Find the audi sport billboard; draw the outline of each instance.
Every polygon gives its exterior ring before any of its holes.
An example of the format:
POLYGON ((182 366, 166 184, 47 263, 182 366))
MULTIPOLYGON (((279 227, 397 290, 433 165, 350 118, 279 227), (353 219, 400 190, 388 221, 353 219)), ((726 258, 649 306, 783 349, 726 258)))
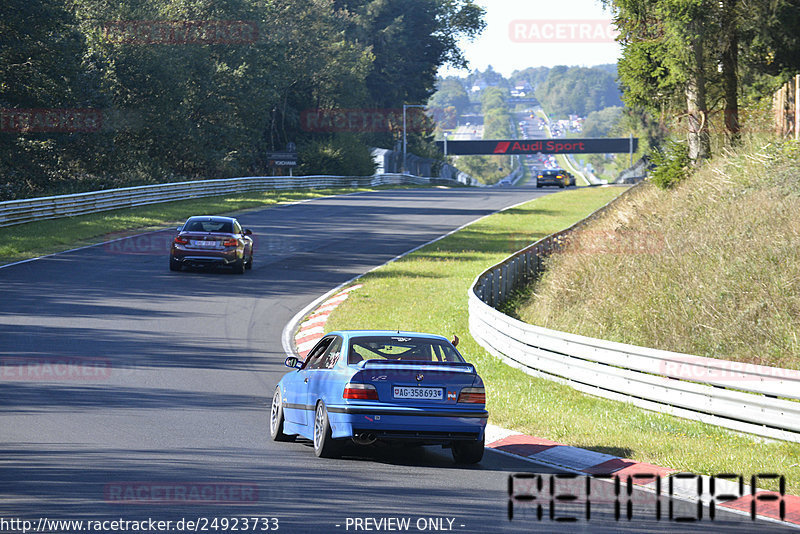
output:
MULTIPOLYGON (((448 141, 447 146, 447 155, 515 155, 543 153, 548 154, 585 153, 626 153, 637 150, 638 138, 564 138, 562 139, 528 140, 488 140, 466 141, 448 141)), ((444 143, 440 141, 436 143, 440 149, 444 150, 444 143)))

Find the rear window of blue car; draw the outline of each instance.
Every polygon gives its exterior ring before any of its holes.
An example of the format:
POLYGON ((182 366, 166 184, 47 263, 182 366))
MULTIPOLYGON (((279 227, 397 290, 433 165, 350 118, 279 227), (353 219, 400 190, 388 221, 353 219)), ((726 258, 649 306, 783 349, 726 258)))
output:
POLYGON ((350 347, 348 355, 348 363, 353 364, 365 360, 379 359, 388 360, 430 362, 449 362, 464 363, 463 359, 453 346, 449 343, 441 340, 398 335, 399 336, 373 336, 355 337, 350 340, 350 347))

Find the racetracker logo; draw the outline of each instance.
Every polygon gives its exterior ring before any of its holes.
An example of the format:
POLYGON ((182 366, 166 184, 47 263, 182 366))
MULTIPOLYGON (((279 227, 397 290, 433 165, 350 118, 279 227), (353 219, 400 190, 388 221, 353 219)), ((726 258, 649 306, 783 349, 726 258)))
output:
POLYGON ((259 35, 259 28, 255 22, 238 20, 237 21, 200 20, 192 21, 119 20, 106 23, 103 27, 104 36, 107 41, 116 44, 149 45, 170 45, 217 44, 234 45, 251 44, 257 42, 259 35))
POLYGON ((509 37, 512 42, 519 43, 594 43, 614 42, 618 35, 618 31, 614 27, 611 19, 596 19, 592 20, 513 20, 509 25, 509 37))
POLYGON ((100 131, 103 123, 101 110, 93 109, 0 109, 0 132, 34 133, 53 132, 73 133, 80 132, 88 133, 100 131))
POLYGON ((72 381, 105 380, 111 376, 111 363, 108 359, 96 358, 62 357, 5 357, 0 359, 0 381, 72 381))
POLYGON ((675 356, 660 363, 660 373, 666 377, 693 381, 724 382, 759 382, 784 380, 795 381, 800 380, 800 370, 773 367, 749 363, 725 360, 704 358, 698 356, 686 355, 684 356, 675 356))
MULTIPOLYGON (((403 108, 354 108, 352 109, 312 109, 304 110, 301 114, 301 127, 304 131, 325 133, 344 132, 360 133, 391 132, 403 130, 403 108)), ((446 127, 454 127, 456 123, 456 112, 454 108, 434 109, 425 110, 421 108, 406 108, 406 132, 421 132, 430 130, 433 126, 432 121, 446 127)))
POLYGON ((167 255, 170 251, 174 237, 174 233, 164 232, 126 236, 124 233, 112 234, 105 237, 109 240, 103 244, 104 251, 109 254, 130 255, 167 255))
POLYGON ((108 503, 121 504, 197 504, 201 505, 214 504, 249 503, 258 502, 259 496, 258 486, 250 483, 189 482, 188 482, 121 482, 105 484, 104 489, 104 501, 108 503))
POLYGON ((660 254, 665 248, 665 239, 663 235, 657 232, 628 230, 600 230, 596 231, 586 230, 575 232, 566 237, 567 246, 562 248, 557 252, 565 254, 584 254, 588 255, 603 254, 660 254))

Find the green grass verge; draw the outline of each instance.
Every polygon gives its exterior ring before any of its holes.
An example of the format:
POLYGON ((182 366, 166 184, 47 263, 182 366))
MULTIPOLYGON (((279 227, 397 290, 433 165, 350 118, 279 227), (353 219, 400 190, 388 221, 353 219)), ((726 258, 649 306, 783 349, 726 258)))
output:
POLYGON ((694 473, 711 474, 735 472, 747 475, 758 473, 781 473, 787 475, 787 488, 797 494, 800 457, 800 445, 766 441, 703 424, 643 410, 628 404, 589 396, 557 383, 531 377, 502 363, 479 346, 468 333, 467 291, 476 275, 529 243, 574 223, 622 192, 623 188, 582 188, 547 196, 487 218, 399 260, 366 275, 358 281, 365 285, 334 311, 326 325, 326 330, 370 328, 413 330, 460 336, 459 350, 477 367, 487 386, 487 401, 492 423, 529 434, 588 449, 694 473))
POLYGON ((688 354, 800 370, 800 207, 800 147, 791 141, 783 145, 741 146, 717 156, 675 188, 666 191, 647 184, 619 203, 615 209, 573 235, 572 247, 550 259, 547 271, 535 286, 535 295, 519 307, 517 314, 524 322, 597 338, 688 354))
POLYGON ((135 208, 113 210, 80 216, 46 220, 0 228, 0 264, 23 260, 90 244, 98 243, 124 235, 176 225, 183 222, 190 216, 200 214, 227 214, 339 194, 394 188, 407 188, 407 186, 388 186, 373 188, 362 188, 271 191, 243 193, 239 195, 211 197, 154 204, 135 208))

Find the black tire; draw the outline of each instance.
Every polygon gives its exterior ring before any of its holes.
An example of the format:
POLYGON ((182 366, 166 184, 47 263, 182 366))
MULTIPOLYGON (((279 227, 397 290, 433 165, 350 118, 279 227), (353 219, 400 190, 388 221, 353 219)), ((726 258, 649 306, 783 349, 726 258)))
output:
POLYGON ((270 416, 270 434, 273 441, 284 442, 290 442, 295 440, 295 435, 288 435, 283 432, 285 419, 284 416, 282 404, 282 397, 279 386, 275 392, 272 401, 270 416))
POLYGON ((169 265, 170 271, 180 271, 182 267, 180 262, 175 260, 174 260, 171 256, 169 265))
POLYGON ((233 264, 233 272, 236 274, 244 274, 246 269, 244 257, 243 259, 238 261, 233 264))
POLYGON ((252 269, 253 265, 253 257, 251 256, 249 260, 245 265, 245 268, 249 270, 252 269))
POLYGON ((315 411, 314 426, 314 452, 317 457, 328 458, 335 458, 339 456, 340 444, 335 442, 333 439, 327 412, 323 403, 319 402, 315 411))
POLYGON ((452 454, 455 462, 461 464, 475 464, 481 461, 484 453, 484 441, 483 439, 479 441, 463 441, 453 442, 452 447, 452 454))

